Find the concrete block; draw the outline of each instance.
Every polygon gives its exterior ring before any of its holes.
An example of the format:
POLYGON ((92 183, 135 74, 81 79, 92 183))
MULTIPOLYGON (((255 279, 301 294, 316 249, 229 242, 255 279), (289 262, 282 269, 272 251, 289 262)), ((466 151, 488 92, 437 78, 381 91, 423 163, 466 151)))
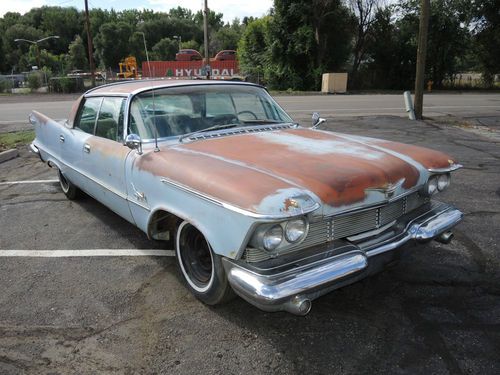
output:
POLYGON ((12 149, 1 152, 0 153, 0 163, 14 158, 18 156, 19 154, 18 150, 16 149, 12 149))

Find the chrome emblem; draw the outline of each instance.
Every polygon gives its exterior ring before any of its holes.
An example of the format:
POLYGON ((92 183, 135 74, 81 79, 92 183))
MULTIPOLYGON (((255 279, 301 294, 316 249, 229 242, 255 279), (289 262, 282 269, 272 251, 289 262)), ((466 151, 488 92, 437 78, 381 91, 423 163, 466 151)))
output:
POLYGON ((406 178, 402 178, 394 184, 390 183, 385 186, 381 187, 368 188, 364 190, 367 191, 375 191, 384 194, 385 199, 389 199, 393 197, 398 189, 402 186, 406 178))

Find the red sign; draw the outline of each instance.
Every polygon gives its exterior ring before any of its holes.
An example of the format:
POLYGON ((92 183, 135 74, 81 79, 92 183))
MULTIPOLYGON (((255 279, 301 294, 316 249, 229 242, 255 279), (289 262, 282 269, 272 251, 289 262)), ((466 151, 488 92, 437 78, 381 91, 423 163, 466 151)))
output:
MULTIPOLYGON (((142 62, 142 76, 146 78, 153 77, 169 77, 188 78, 203 77, 204 68, 204 61, 151 61, 151 62, 142 62)), ((210 62, 211 76, 217 77, 215 76, 230 77, 239 74, 239 67, 237 61, 219 61, 215 60, 210 62)))

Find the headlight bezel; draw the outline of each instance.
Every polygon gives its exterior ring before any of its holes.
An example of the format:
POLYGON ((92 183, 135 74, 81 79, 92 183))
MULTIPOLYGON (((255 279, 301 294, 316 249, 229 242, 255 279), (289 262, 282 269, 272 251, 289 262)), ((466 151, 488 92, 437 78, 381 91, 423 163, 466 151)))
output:
POLYGON ((261 249, 270 252, 276 252, 300 244, 307 236, 309 229, 309 221, 306 215, 290 218, 282 221, 267 223, 262 223, 257 226, 248 244, 252 247, 261 249), (304 222, 305 227, 302 235, 293 242, 287 237, 286 233, 287 225, 291 222, 299 221, 300 219, 304 222), (281 228, 282 236, 280 243, 273 247, 265 246, 265 236, 274 228, 279 227, 281 228))
POLYGON ((430 197, 445 190, 450 186, 451 180, 451 176, 449 172, 447 173, 431 173, 426 182, 421 189, 420 192, 423 196, 430 197), (445 183, 441 182, 441 186, 439 181, 444 181, 442 180, 445 179, 445 183))
POLYGON ((284 234, 286 241, 292 244, 298 243, 299 242, 304 238, 307 231, 307 227, 308 227, 306 219, 304 217, 300 217, 287 221, 284 228, 284 234), (290 227, 299 222, 303 224, 303 229, 301 235, 296 238, 295 239, 290 236, 289 232, 292 231, 290 227))
POLYGON ((266 229, 262 236, 262 245, 266 251, 272 251, 279 247, 279 246, 283 241, 284 237, 284 233, 283 228, 281 225, 277 224, 266 229), (275 242, 270 242, 266 240, 272 237, 273 235, 276 239, 277 238, 279 237, 279 241, 275 242), (278 233, 271 233, 274 231, 279 231, 279 235, 278 233))

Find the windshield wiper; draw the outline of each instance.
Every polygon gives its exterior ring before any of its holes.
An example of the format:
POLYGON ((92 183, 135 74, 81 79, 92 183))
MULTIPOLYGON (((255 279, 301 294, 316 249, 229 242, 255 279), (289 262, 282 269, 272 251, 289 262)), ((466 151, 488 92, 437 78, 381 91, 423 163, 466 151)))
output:
POLYGON ((197 134, 214 130, 231 128, 234 127, 240 126, 242 124, 237 124, 231 123, 233 124, 223 124, 215 125, 210 127, 185 134, 179 137, 179 142, 183 142, 183 139, 188 138, 196 134, 197 134))

